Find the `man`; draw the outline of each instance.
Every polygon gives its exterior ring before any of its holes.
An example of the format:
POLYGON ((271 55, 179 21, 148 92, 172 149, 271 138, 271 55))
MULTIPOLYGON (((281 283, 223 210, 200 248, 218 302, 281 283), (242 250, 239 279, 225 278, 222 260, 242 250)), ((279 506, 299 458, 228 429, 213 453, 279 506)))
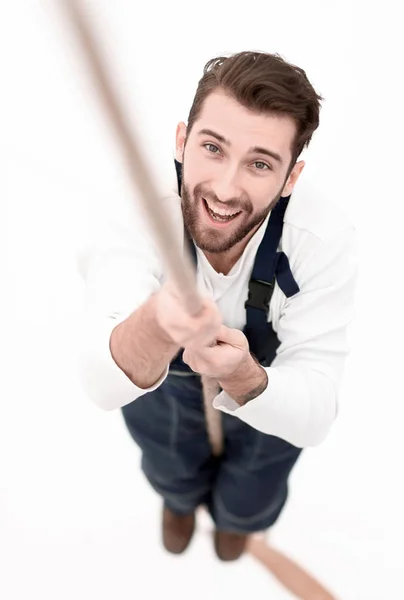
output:
POLYGON ((303 447, 318 445, 326 436, 337 413, 337 398, 347 351, 347 328, 351 320, 356 274, 354 255, 355 231, 335 207, 313 194, 303 199, 294 190, 305 163, 297 159, 319 125, 320 96, 314 91, 303 70, 273 54, 245 52, 207 62, 187 122, 178 124, 176 135, 175 183, 170 197, 163 200, 182 243, 188 244, 196 263, 198 288, 203 298, 203 308, 197 316, 187 315, 178 290, 168 281, 152 240, 135 219, 116 230, 103 251, 94 249, 83 257, 82 271, 87 281, 89 314, 81 370, 82 383, 89 396, 105 410, 121 408, 128 430, 142 451, 142 468, 151 485, 163 498, 163 544, 172 553, 184 552, 193 535, 196 507, 206 505, 215 524, 214 549, 221 560, 234 560, 242 554, 248 533, 265 530, 276 522, 286 502, 288 477, 303 447), (221 389, 213 404, 221 412, 225 452, 219 457, 212 456, 205 425, 200 375, 217 378, 221 389))

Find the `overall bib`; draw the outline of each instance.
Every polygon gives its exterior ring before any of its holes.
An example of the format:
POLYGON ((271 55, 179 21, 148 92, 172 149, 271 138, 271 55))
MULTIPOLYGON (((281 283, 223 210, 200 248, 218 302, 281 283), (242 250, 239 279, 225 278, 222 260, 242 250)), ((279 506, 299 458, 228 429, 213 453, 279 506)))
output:
MULTIPOLYGON (((222 413, 222 423, 224 438, 224 453, 218 458, 212 456, 206 430, 202 391, 201 378, 184 363, 181 351, 171 363, 168 376, 159 388, 144 395, 122 408, 123 417, 131 435, 142 451, 142 470, 152 486, 164 499, 165 504, 173 511, 180 514, 192 513, 199 505, 205 505, 218 529, 240 533, 246 533, 265 530, 275 523, 285 504, 288 492, 287 483, 289 474, 302 450, 277 437, 261 433, 234 416, 222 413)), ((249 284, 249 293, 245 303, 246 313, 246 324, 243 331, 249 341, 250 349, 262 366, 270 366, 280 343, 268 319, 270 301, 276 280, 287 298, 300 291, 291 273, 288 258, 278 248, 282 233, 284 216, 290 197, 281 197, 271 213, 265 233, 257 252, 249 284)), ((181 164, 175 161, 179 192, 181 194, 181 164)), ((187 237, 189 247, 196 263, 195 244, 187 237)))

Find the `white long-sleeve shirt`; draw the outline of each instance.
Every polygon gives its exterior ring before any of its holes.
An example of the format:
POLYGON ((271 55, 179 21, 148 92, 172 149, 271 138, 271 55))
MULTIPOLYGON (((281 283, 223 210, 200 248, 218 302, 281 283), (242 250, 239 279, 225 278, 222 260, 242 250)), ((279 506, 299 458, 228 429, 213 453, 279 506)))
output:
MULTIPOLYGON (((215 408, 242 420, 258 430, 284 439, 298 447, 317 445, 325 438, 336 416, 338 395, 346 357, 349 353, 347 330, 352 318, 357 275, 355 230, 343 213, 305 182, 299 182, 293 192, 286 212, 280 248, 289 259, 291 269, 301 291, 288 299, 276 284, 271 302, 269 318, 280 342, 276 357, 267 371, 268 385, 262 394, 240 407, 224 390, 214 399, 215 408)), ((124 406, 160 386, 167 376, 169 367, 156 384, 147 389, 138 388, 116 364, 110 352, 109 342, 112 329, 157 291, 165 280, 164 266, 141 214, 133 207, 128 207, 125 214, 113 219, 95 242, 91 243, 79 253, 79 269, 86 283, 86 307, 79 370, 82 385, 89 398, 106 411, 124 406)), ((242 256, 227 275, 217 274, 198 247, 197 283, 201 293, 210 295, 217 304, 227 327, 242 329, 246 323, 245 301, 248 295, 248 285, 257 249, 263 237, 269 216, 249 242, 242 256)), ((183 242, 183 225, 180 201, 174 176, 168 194, 161 198, 161 205, 166 210, 179 237, 183 242)))

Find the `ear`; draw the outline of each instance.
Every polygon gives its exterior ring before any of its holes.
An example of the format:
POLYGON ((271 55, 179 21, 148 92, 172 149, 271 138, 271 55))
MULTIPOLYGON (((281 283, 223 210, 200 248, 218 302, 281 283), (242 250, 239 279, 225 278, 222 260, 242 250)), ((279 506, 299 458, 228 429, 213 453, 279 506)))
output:
POLYGON ((176 131, 176 160, 181 163, 183 162, 183 156, 185 147, 185 143, 187 128, 186 124, 184 122, 180 122, 177 126, 176 131))
POLYGON ((284 187, 282 192, 282 196, 285 197, 289 196, 292 192, 295 185, 305 165, 305 161, 298 161, 294 166, 290 174, 284 187))

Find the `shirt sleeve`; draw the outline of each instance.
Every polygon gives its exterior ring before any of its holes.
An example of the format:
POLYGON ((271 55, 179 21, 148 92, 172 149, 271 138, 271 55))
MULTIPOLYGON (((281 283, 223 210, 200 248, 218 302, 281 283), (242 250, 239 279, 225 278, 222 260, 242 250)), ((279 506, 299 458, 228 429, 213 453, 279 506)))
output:
POLYGON ((337 401, 346 358, 349 353, 348 342, 348 328, 353 316, 355 291, 357 278, 356 241, 355 228, 340 232, 327 241, 318 241, 313 250, 306 258, 298 280, 300 292, 286 301, 278 322, 277 334, 280 342, 276 357, 270 367, 265 368, 268 376, 268 386, 261 395, 241 407, 223 390, 214 400, 215 408, 237 417, 261 432, 279 437, 298 447, 316 446, 324 440, 337 414, 337 401))
POLYGON ((78 361, 78 375, 81 386, 88 398, 104 410, 115 410, 133 401, 140 396, 159 387, 168 374, 168 367, 159 380, 152 387, 145 389, 137 387, 116 364, 110 351, 110 337, 113 329, 160 288, 162 271, 161 262, 151 240, 139 226, 139 222, 128 219, 126 224, 110 222, 100 226, 90 243, 81 246, 77 252, 77 268, 84 282, 84 307, 80 329, 78 361))

